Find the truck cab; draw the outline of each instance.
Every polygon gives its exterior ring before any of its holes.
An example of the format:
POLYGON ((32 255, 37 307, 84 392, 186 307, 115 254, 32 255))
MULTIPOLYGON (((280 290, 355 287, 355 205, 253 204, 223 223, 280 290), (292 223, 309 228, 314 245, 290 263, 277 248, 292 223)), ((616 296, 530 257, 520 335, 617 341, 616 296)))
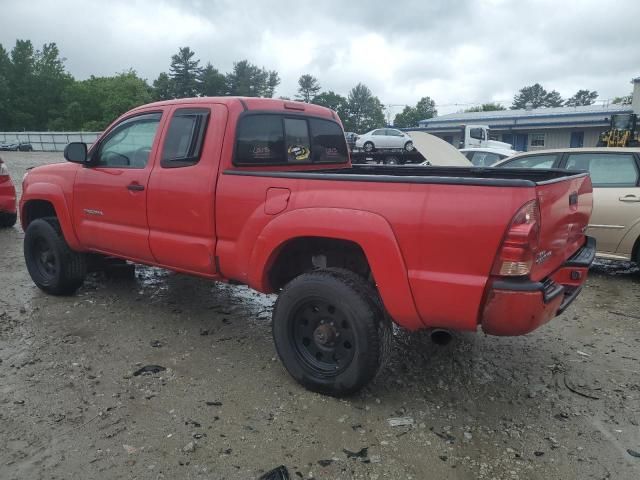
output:
POLYGON ((468 148, 491 148, 508 150, 512 150, 512 145, 507 143, 493 140, 490 139, 490 128, 486 125, 465 125, 461 127, 461 140, 459 148, 461 149, 468 148))

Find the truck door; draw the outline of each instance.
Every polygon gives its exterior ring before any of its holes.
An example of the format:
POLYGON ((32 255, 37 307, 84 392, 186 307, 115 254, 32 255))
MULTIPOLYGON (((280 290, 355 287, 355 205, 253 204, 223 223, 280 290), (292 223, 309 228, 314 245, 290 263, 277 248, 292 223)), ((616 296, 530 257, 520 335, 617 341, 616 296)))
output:
POLYGON ((227 116, 226 106, 220 104, 206 105, 200 104, 180 104, 171 110, 159 157, 159 165, 151 172, 148 197, 149 243, 154 257, 159 264, 178 270, 213 277, 216 273, 215 251, 216 241, 215 218, 216 184, 223 137, 227 116))
POLYGON ((465 148, 481 147, 485 138, 485 129, 480 126, 467 126, 465 130, 465 148))
POLYGON ((125 119, 108 131, 91 153, 91 166, 78 169, 74 185, 73 214, 76 233, 83 246, 105 253, 124 256, 142 261, 153 261, 149 246, 146 205, 147 199, 147 185, 157 148, 155 140, 161 121, 162 111, 154 111, 136 115, 125 119))

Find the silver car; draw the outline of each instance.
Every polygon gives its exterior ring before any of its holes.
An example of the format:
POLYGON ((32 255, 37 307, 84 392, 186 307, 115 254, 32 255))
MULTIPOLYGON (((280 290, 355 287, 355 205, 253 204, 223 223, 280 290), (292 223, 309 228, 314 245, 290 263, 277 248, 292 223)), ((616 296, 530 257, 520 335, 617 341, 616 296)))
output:
POLYGON ((413 151, 414 148, 412 139, 409 135, 399 130, 391 128, 379 128, 371 131, 359 136, 354 146, 367 152, 371 152, 378 149, 403 149, 407 151, 413 151))

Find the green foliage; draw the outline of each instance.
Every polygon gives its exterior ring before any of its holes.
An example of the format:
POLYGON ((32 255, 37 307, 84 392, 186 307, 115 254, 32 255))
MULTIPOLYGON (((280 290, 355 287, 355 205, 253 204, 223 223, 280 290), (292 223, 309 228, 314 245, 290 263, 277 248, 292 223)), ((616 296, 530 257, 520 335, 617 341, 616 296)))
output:
POLYGON ((558 92, 554 90, 547 92, 539 83, 533 84, 535 85, 523 87, 514 97, 511 109, 525 109, 529 103, 532 108, 547 107, 557 107, 562 106, 563 100, 558 92))
POLYGON ((163 71, 153 83, 153 96, 155 100, 168 100, 174 98, 175 86, 172 78, 166 73, 163 71))
POLYGON ((437 111, 435 105, 435 101, 428 97, 422 97, 418 102, 415 107, 406 106, 401 113, 397 114, 394 120, 394 127, 403 128, 417 127, 420 121, 426 119, 431 118, 437 115, 437 111))
POLYGON ((131 70, 112 77, 98 77, 92 76, 86 80, 75 82, 72 88, 68 93, 68 101, 63 116, 64 122, 56 124, 57 129, 96 131, 102 130, 116 118, 134 107, 153 101, 151 90, 145 80, 137 76, 135 71, 131 70))
POLYGON ((465 112, 479 112, 494 111, 498 111, 507 110, 504 106, 498 103, 493 102, 491 103, 486 103, 481 105, 475 106, 465 110, 465 112))
POLYGON ((207 64, 202 71, 199 78, 200 84, 199 93, 204 96, 221 96, 226 94, 226 81, 225 76, 213 67, 211 63, 207 63, 207 64))
POLYGON ((565 102, 565 106, 583 106, 590 105, 594 104, 596 99, 598 95, 597 91, 592 91, 580 89, 571 97, 565 102))
POLYGON ((8 130, 10 123, 10 79, 12 63, 7 52, 0 44, 0 130, 8 130))
POLYGON ((317 95, 321 88, 320 84, 316 78, 309 74, 304 74, 299 78, 298 83, 299 84, 297 100, 305 101, 303 102, 310 103, 313 98, 317 95))
POLYGON ((346 121, 348 102, 346 98, 332 91, 323 92, 315 96, 311 101, 311 103, 326 107, 334 110, 343 121, 346 121))
POLYGON ((188 47, 182 47, 171 59, 169 72, 160 73, 152 87, 133 70, 126 71, 113 76, 101 77, 92 76, 85 80, 77 81, 65 70, 64 61, 55 43, 44 44, 41 50, 35 50, 30 40, 18 40, 10 53, 0 44, 0 130, 74 130, 97 131, 102 130, 120 115, 135 107, 152 101, 197 96, 238 95, 272 97, 280 81, 278 73, 257 67, 246 60, 235 63, 233 71, 226 75, 220 72, 209 62, 202 68, 193 51, 188 47))
POLYGON ((379 99, 373 95, 369 88, 360 82, 359 84, 352 88, 348 95, 346 113, 342 119, 345 130, 360 133, 366 132, 375 128, 381 127, 385 125, 385 119, 383 110, 383 106, 379 99))

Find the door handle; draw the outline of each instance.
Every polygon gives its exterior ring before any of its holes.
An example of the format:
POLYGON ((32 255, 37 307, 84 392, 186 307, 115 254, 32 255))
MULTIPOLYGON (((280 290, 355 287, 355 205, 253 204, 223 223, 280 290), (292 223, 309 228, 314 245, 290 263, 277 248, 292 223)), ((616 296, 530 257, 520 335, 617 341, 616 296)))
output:
POLYGON ((128 185, 127 188, 128 189, 132 191, 142 191, 146 188, 142 185, 137 183, 132 183, 128 185))
POLYGON ((640 197, 630 194, 631 195, 627 195, 620 197, 619 196, 619 201, 626 202, 640 202, 640 197))

